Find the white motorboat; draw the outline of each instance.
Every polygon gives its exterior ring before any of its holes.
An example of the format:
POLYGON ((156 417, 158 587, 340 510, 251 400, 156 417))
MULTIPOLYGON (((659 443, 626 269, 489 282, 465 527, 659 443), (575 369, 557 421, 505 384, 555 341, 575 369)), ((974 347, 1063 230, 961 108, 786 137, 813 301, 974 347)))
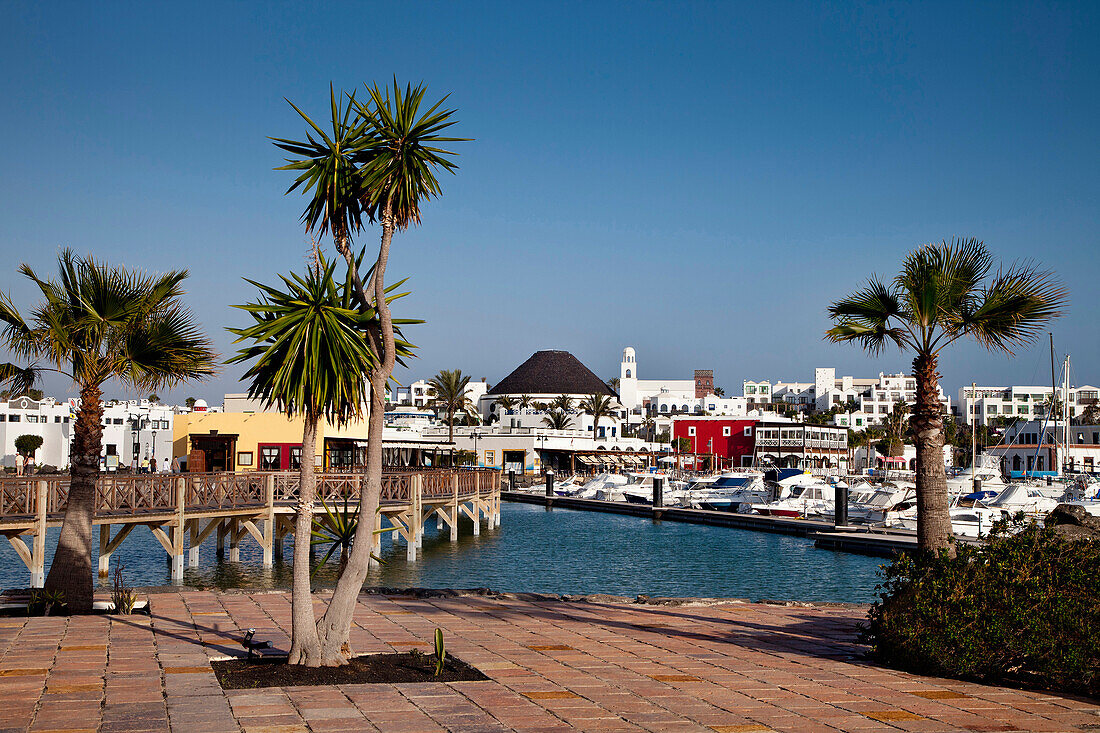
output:
POLYGON ((722 474, 706 487, 685 490, 682 504, 692 508, 732 512, 749 513, 753 504, 768 501, 773 494, 764 482, 762 473, 758 471, 740 470, 722 474))
POLYGON ((791 485, 781 497, 774 501, 766 503, 754 503, 751 507, 752 511, 763 515, 795 518, 819 516, 833 516, 835 507, 835 487, 820 480, 791 485))

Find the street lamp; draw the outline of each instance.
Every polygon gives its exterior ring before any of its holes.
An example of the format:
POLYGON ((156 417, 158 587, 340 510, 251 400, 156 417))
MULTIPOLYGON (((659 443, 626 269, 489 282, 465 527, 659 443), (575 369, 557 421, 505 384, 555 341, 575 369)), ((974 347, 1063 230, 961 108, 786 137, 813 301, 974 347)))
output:
POLYGON ((471 434, 474 442, 475 464, 475 468, 480 466, 480 455, 478 451, 478 441, 481 436, 480 432, 474 429, 471 434))

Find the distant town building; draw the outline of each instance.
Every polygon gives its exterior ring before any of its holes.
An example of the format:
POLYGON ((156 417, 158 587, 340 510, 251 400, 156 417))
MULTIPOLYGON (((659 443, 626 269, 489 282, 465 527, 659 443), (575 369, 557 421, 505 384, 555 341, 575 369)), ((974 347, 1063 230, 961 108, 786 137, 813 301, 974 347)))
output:
POLYGON ((5 468, 13 468, 23 463, 15 448, 15 441, 21 434, 39 435, 44 439, 41 446, 36 452, 33 462, 40 465, 51 465, 58 468, 68 467, 73 415, 73 409, 69 402, 58 402, 51 397, 36 401, 24 395, 0 403, 0 449, 3 453, 0 460, 5 468))
MULTIPOLYGON (((892 411, 897 401, 904 401, 912 405, 916 399, 916 382, 914 377, 902 373, 894 374, 880 373, 877 378, 836 377, 835 368, 820 367, 815 369, 814 382, 778 382, 744 380, 742 394, 750 411, 756 409, 766 411, 826 412, 839 407, 835 422, 839 426, 858 428, 881 424, 892 411)), ((950 413, 951 401, 940 388, 938 395, 946 413, 950 413)))
POLYGON ((996 456, 1001 462, 1002 472, 1016 478, 1026 475, 1054 475, 1059 473, 1059 465, 1063 473, 1082 473, 1095 474, 1100 471, 1100 425, 1069 425, 1059 424, 1056 429, 1053 422, 1043 419, 1030 420, 1019 420, 1007 427, 998 445, 985 450, 986 454, 996 456))
MULTIPOLYGON (((958 395, 959 420, 968 424, 976 422, 981 425, 988 425, 999 418, 1031 420, 1047 417, 1053 391, 1051 386, 1017 385, 1004 387, 983 386, 959 388, 958 395)), ((1070 388, 1066 408, 1071 419, 1082 415, 1088 407, 1100 405, 1100 388, 1089 385, 1070 388)), ((1059 385, 1058 400, 1062 400, 1065 389, 1059 385)))
POLYGON ((101 454, 103 467, 107 470, 115 470, 122 467, 139 470, 148 467, 150 461, 156 461, 156 468, 163 471, 170 468, 172 456, 173 432, 176 407, 142 400, 120 401, 115 400, 104 402, 102 450, 101 454))
POLYGON ((842 472, 847 470, 848 462, 847 430, 839 427, 811 425, 779 417, 739 418, 678 415, 672 418, 672 435, 674 439, 686 440, 687 452, 699 455, 713 455, 715 467, 744 467, 765 465, 842 472))

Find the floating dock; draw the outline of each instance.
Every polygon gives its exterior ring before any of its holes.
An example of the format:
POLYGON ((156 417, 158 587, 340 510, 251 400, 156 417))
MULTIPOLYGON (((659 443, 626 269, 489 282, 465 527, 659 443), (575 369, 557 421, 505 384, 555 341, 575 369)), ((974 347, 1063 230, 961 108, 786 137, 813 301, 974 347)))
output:
POLYGON ((813 541, 820 548, 888 558, 893 557, 902 552, 915 550, 917 546, 916 533, 908 530, 885 530, 856 526, 837 528, 833 523, 823 520, 803 519, 674 507, 655 508, 650 505, 556 496, 550 497, 534 493, 505 491, 500 495, 503 500, 543 506, 629 515, 664 521, 674 521, 784 534, 805 537, 813 541))

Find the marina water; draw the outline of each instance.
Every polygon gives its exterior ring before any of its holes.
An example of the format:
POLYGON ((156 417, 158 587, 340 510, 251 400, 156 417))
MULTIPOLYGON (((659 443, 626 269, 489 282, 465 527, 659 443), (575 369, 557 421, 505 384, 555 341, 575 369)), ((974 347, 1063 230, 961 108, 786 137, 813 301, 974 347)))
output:
MULTIPOLYGON (((468 519, 461 527, 459 542, 449 542, 447 530, 437 533, 434 521, 426 526, 422 551, 415 562, 406 561, 404 545, 383 539, 383 566, 371 570, 364 585, 400 588, 491 588, 498 591, 551 593, 710 597, 806 601, 871 602, 881 559, 815 548, 810 540, 786 535, 581 511, 504 502, 501 527, 473 537, 468 519)), ((262 569, 259 545, 244 538, 240 545, 240 563, 218 559, 213 541, 201 546, 199 567, 185 569, 184 585, 200 587, 267 589, 290 587, 292 538, 287 538, 284 561, 277 561, 271 570, 262 569)), ((165 551, 146 529, 139 527, 125 540, 111 558, 111 573, 122 562, 127 583, 136 587, 168 585, 170 576, 165 551)), ((6 541, 0 545, 0 588, 27 587, 29 573, 6 541)), ((335 584, 338 552, 325 566, 315 569, 314 585, 323 587, 335 584)), ((59 530, 48 532, 47 553, 52 556, 59 530)), ((100 586, 109 586, 111 579, 100 579, 100 586)), ((317 557, 323 557, 326 548, 318 548, 317 557)))

